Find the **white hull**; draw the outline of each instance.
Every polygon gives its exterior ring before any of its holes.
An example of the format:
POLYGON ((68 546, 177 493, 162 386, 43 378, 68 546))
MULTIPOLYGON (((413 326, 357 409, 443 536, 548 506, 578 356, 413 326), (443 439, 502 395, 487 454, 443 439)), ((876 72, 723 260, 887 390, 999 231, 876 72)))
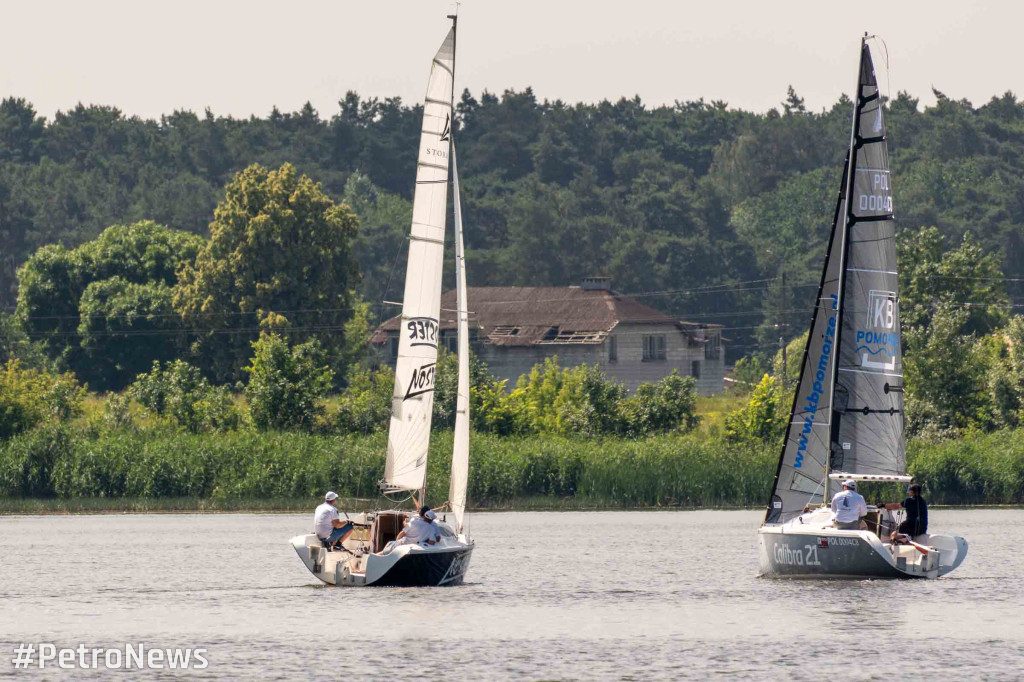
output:
POLYGON ((463 535, 456 535, 444 522, 437 522, 443 537, 437 544, 428 546, 410 545, 397 545, 386 553, 377 550, 385 549, 387 537, 369 537, 377 527, 374 523, 375 518, 401 516, 402 512, 382 512, 378 514, 361 514, 350 517, 355 525, 355 531, 345 543, 346 550, 327 551, 315 534, 294 536, 290 542, 300 559, 309 571, 321 581, 330 585, 351 587, 376 586, 445 586, 462 584, 469 565, 474 543, 463 535))

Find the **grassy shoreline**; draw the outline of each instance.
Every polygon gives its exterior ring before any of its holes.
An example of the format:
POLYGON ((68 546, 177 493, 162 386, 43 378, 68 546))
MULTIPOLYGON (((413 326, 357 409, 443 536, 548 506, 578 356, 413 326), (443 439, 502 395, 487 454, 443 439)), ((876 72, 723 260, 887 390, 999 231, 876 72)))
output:
MULTIPOLYGON (((318 499, 304 498, 291 498, 260 500, 224 500, 189 498, 135 498, 131 499, 87 498, 55 499, 30 498, 26 499, 0 499, 0 517, 80 515, 145 514, 255 514, 310 513, 318 503, 318 499)), ((657 505, 624 505, 612 502, 569 498, 536 497, 511 500, 494 504, 468 507, 471 513, 508 512, 620 511, 649 512, 653 511, 676 512, 699 511, 756 511, 762 508, 753 506, 710 506, 706 507, 657 505)), ((1003 509, 1024 509, 1024 504, 980 504, 976 505, 929 505, 933 509, 962 510, 1003 509)), ((374 499, 341 499, 341 508, 348 511, 359 511, 375 507, 374 499)))
MULTIPOLYGON (((47 425, 0 443, 0 514, 309 511, 326 489, 346 497, 345 509, 374 508, 384 464, 386 434, 338 436, 246 430, 198 435, 167 428, 126 430, 47 425)), ((477 433, 472 444, 468 498, 474 510, 506 510, 761 509, 777 468, 778 446, 771 444, 729 442, 714 432, 653 436, 642 439, 535 436, 512 438, 477 433)), ((925 484, 925 496, 932 505, 983 506, 1024 504, 1024 428, 939 442, 910 441, 907 454, 908 472, 925 484)), ((428 503, 437 505, 447 498, 452 432, 437 432, 432 439, 427 473, 428 503)), ((864 491, 869 500, 897 498, 903 492, 896 485, 864 491)))

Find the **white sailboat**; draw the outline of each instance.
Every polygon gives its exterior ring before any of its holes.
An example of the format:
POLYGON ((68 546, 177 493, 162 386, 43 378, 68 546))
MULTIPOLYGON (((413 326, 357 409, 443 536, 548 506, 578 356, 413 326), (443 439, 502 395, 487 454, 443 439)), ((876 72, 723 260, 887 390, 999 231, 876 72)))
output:
POLYGON ((461 214, 452 133, 456 31, 457 17, 449 16, 454 23, 433 60, 425 102, 415 190, 399 348, 382 493, 387 496, 419 494, 420 501, 425 502, 427 459, 430 439, 438 343, 449 164, 451 158, 454 183, 458 335, 458 398, 449 499, 455 526, 442 519, 435 520, 441 539, 433 545, 405 544, 390 545, 412 513, 396 509, 369 511, 347 517, 355 526, 343 549, 329 550, 315 534, 295 536, 290 542, 307 568, 324 583, 342 586, 433 586, 462 584, 475 545, 464 530, 468 479, 469 435, 468 319, 461 214))
POLYGON ((889 537, 898 524, 893 511, 869 505, 864 530, 837 529, 828 503, 842 480, 909 483, 905 457, 902 363, 894 216, 883 112, 867 38, 862 40, 850 143, 826 258, 799 381, 765 519, 758 533, 761 575, 791 577, 940 577, 957 568, 967 554, 967 541, 954 535, 926 534, 914 537, 911 544, 895 544, 889 537))

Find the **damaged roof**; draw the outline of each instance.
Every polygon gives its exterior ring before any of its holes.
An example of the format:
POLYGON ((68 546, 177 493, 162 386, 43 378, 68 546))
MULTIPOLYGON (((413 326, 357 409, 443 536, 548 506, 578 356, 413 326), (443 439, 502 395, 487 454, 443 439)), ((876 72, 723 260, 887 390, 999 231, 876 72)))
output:
MULTIPOLYGON (((686 333, 695 334, 697 325, 690 323, 681 323, 672 317, 640 302, 607 289, 588 289, 572 287, 467 287, 470 328, 476 328, 480 337, 495 345, 522 346, 541 344, 598 344, 619 324, 656 324, 673 325, 686 333)), ((442 331, 456 329, 456 295, 453 289, 442 294, 440 327, 442 331)), ((400 315, 381 324, 373 341, 382 344, 388 333, 400 328, 400 315)), ((701 327, 715 327, 720 325, 704 325, 701 327)))

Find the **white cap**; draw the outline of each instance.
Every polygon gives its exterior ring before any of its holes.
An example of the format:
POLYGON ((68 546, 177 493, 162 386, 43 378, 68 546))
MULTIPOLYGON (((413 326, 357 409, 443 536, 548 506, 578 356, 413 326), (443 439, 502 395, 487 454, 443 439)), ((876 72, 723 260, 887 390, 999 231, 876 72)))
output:
POLYGON ((855 490, 857 486, 855 481, 851 479, 847 479, 849 480, 844 481, 843 485, 851 489, 855 490))
POLYGON ((429 510, 425 512, 424 517, 428 519, 433 520, 437 518, 436 514, 433 510, 429 510))
POLYGON ((332 491, 330 491, 326 493, 325 498, 326 501, 332 501, 337 499, 338 497, 337 493, 332 491))

